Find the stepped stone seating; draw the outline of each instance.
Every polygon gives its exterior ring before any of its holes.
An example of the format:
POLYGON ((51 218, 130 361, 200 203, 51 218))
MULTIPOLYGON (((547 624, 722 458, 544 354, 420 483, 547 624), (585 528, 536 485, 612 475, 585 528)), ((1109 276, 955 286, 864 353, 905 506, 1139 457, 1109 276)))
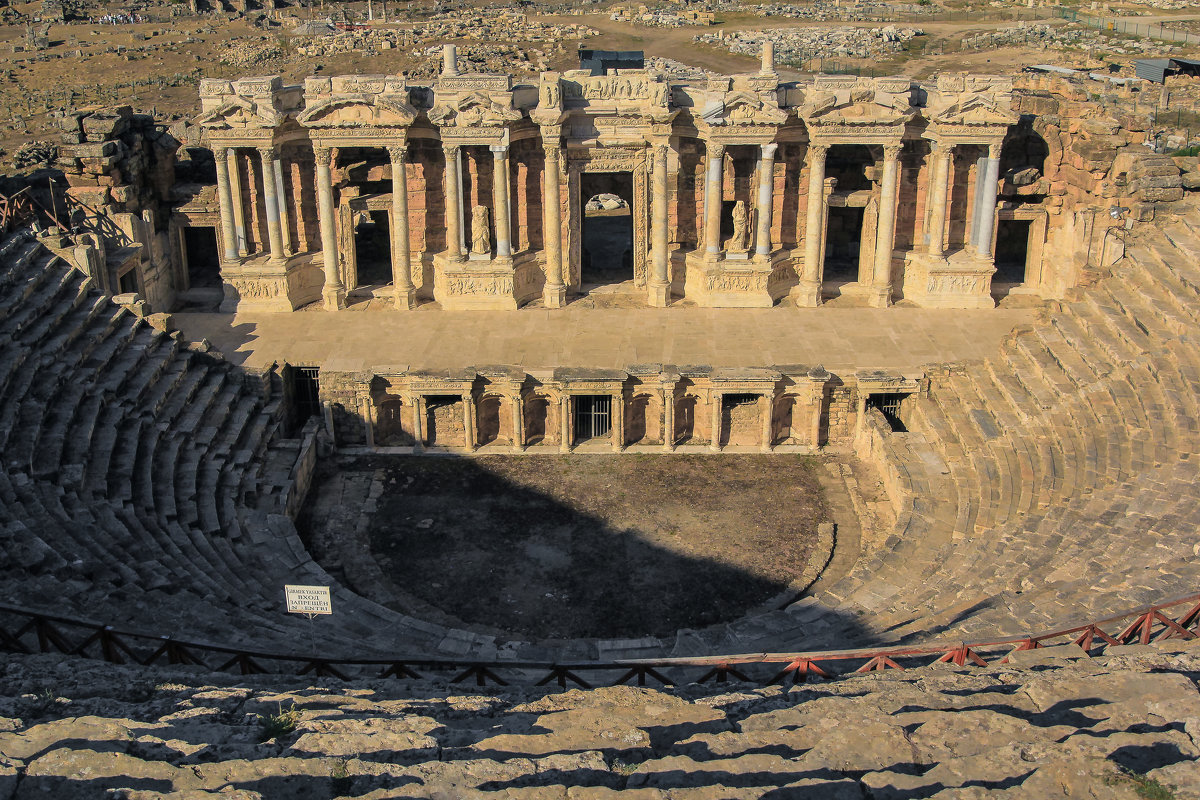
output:
MULTIPOLYGON (((298 451, 293 443, 279 441, 282 387, 277 373, 249 374, 184 345, 178 337, 161 333, 94 291, 89 280, 22 232, 0 245, 0 549, 9 556, 0 562, 0 601, 167 633, 179 638, 286 651, 307 629, 307 621, 284 614, 280 587, 286 582, 333 583, 306 555, 281 507, 289 472, 298 451)), ((404 619, 339 588, 336 601, 345 623, 326 644, 349 655, 370 651, 365 638, 387 652, 435 647, 440 635, 404 625, 404 619)))
POLYGON ((1013 665, 968 671, 948 666, 913 672, 873 673, 833 682, 744 690, 692 684, 667 691, 626 686, 550 693, 530 687, 474 693, 461 687, 385 681, 316 684, 295 678, 210 674, 177 668, 133 668, 52 656, 0 656, 0 798, 75 800, 230 800, 360 798, 510 798, 592 800, 621 797, 649 800, 863 800, 1077 798, 1124 800, 1151 797, 1200 798, 1200 696, 1193 678, 1200 670, 1200 644, 1175 641, 1119 648, 1092 660, 1074 645, 1016 654, 1013 665))
POLYGON ((1179 215, 1161 221, 1128 242, 1127 257, 1095 285, 1078 289, 1030 329, 1013 331, 996 357, 981 362, 931 367, 929 395, 918 400, 906 433, 885 432, 881 418, 873 422, 882 472, 893 476, 900 507, 891 537, 875 556, 861 559, 847 577, 788 610, 801 625, 796 639, 746 643, 803 648, 872 641, 898 641, 935 636, 975 639, 1057 627, 1195 591, 1197 572, 1194 561, 1200 505, 1194 488, 1200 480, 1200 355, 1194 346, 1200 313, 1200 232, 1193 203, 1179 215))

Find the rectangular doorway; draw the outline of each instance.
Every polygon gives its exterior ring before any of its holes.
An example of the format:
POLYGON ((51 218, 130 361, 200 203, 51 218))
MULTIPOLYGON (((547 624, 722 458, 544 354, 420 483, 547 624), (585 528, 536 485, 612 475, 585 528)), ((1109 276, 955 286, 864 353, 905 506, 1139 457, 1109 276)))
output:
POLYGON ((828 209, 828 216, 824 265, 824 280, 836 283, 850 283, 859 281, 859 269, 861 250, 861 243, 865 209, 861 207, 841 207, 835 206, 828 209))
POLYGON ((575 419, 574 428, 574 438, 577 443, 594 439, 607 437, 611 431, 612 397, 605 395, 580 395, 572 398, 575 419))
POLYGON ((383 286, 392 283, 391 252, 389 217, 388 211, 371 211, 356 214, 357 221, 354 231, 354 240, 357 270, 357 286, 383 286))
POLYGON ((993 285, 1000 284, 1015 286, 1025 283, 1031 224, 1032 220, 1002 219, 998 221, 995 257, 996 272, 993 278, 993 285))
POLYGON ((584 287, 624 283, 634 279, 634 181, 632 172, 604 172, 600 173, 582 173, 580 183, 580 200, 582 211, 581 283, 584 287))
POLYGON ((188 273, 188 288, 219 288, 221 284, 219 255, 216 228, 207 226, 182 228, 188 273))

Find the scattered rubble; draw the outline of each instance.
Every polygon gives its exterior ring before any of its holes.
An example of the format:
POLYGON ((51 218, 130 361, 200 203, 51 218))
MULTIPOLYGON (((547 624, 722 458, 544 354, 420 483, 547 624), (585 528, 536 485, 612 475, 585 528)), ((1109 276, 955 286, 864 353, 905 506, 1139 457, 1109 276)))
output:
POLYGON ((961 45, 964 50, 984 50, 1017 47, 1039 48, 1049 50, 1077 49, 1120 55, 1132 54, 1136 55, 1173 53, 1183 50, 1180 46, 1154 39, 1145 39, 1130 37, 1114 37, 1103 32, 1074 23, 1057 27, 1045 24, 1028 25, 1023 22, 1013 26, 962 38, 961 45))
POLYGON ((58 147, 52 143, 43 141, 33 141, 23 145, 14 153, 13 160, 14 166, 19 169, 26 169, 51 165, 58 157, 58 147))
POLYGON ((862 28, 846 26, 829 28, 792 28, 757 31, 739 31, 726 34, 719 32, 695 36, 697 42, 716 45, 738 54, 757 56, 761 53, 763 42, 770 41, 774 45, 776 57, 780 62, 796 64, 809 59, 835 57, 872 58, 889 55, 902 51, 905 43, 924 34, 920 29, 889 27, 878 28, 862 28))

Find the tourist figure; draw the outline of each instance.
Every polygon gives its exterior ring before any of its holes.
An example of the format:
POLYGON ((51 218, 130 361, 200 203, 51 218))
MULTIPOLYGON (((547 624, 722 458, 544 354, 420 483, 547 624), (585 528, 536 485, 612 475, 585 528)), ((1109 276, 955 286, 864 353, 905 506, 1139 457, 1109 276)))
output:
POLYGON ((485 256, 490 255, 491 251, 488 208, 478 205, 473 207, 472 214, 472 240, 471 251, 473 255, 485 256))
POLYGON ((733 223, 733 233, 729 243, 729 250, 733 252, 745 252, 747 248, 747 212, 745 202, 740 200, 735 205, 732 213, 733 223))

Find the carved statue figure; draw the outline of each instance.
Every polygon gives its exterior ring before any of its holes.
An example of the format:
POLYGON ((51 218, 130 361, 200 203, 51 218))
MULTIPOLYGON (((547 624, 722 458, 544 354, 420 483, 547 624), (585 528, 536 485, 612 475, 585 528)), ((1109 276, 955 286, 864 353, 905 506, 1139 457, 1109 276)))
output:
POLYGON ((539 105, 549 108, 555 108, 559 106, 560 100, 560 93, 557 81, 543 84, 541 88, 541 97, 539 105))
POLYGON ((745 201, 738 200, 735 205, 732 213, 733 221, 733 232, 728 249, 732 252, 743 252, 747 251, 748 217, 745 201))
POLYGON ((489 213, 486 207, 478 205, 473 207, 471 231, 472 235, 471 252, 475 255, 491 255, 491 243, 489 223, 489 213))

